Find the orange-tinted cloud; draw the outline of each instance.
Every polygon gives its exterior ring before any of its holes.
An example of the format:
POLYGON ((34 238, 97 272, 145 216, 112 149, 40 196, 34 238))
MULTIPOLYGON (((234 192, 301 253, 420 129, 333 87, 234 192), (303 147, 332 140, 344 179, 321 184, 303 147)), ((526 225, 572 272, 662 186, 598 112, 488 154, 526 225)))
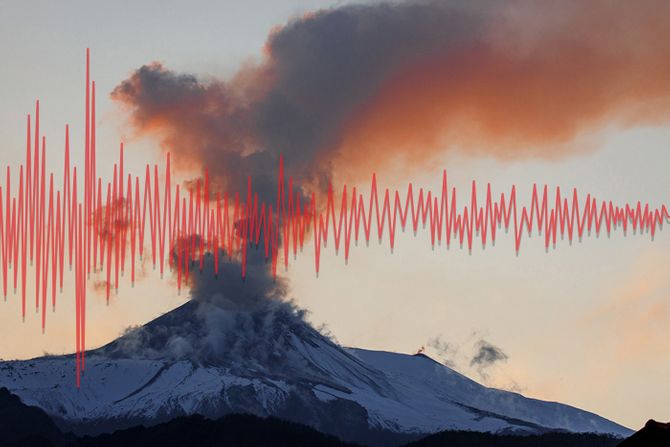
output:
POLYGON ((410 158, 424 157, 437 150, 458 147, 469 152, 487 153, 503 159, 527 157, 556 158, 590 148, 589 134, 610 126, 652 125, 670 121, 670 29, 665 24, 670 15, 670 3, 657 1, 629 2, 558 2, 554 3, 517 1, 507 4, 507 9, 489 17, 484 34, 463 41, 460 45, 425 57, 419 62, 403 67, 388 76, 375 96, 351 116, 346 127, 342 146, 347 163, 353 165, 400 154, 410 158))
POLYGON ((180 166, 206 166, 214 178, 231 190, 244 190, 249 174, 262 194, 273 197, 279 153, 284 156, 289 172, 322 191, 331 179, 333 166, 366 175, 392 157, 420 160, 444 150, 457 149, 507 159, 525 157, 557 158, 595 147, 591 137, 607 127, 665 123, 670 117, 670 3, 660 0, 633 2, 581 1, 535 2, 530 0, 461 2, 457 1, 416 1, 341 6, 298 17, 270 33, 261 63, 244 66, 231 81, 202 81, 192 75, 175 73, 156 63, 142 67, 114 90, 112 97, 128 106, 138 132, 158 136, 180 166))

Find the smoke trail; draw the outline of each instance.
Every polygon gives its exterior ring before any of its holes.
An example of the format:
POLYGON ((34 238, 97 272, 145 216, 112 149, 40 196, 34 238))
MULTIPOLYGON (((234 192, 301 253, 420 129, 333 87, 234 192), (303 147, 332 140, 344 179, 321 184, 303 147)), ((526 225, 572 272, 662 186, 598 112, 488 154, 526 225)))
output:
POLYGON ((487 385, 518 392, 523 389, 515 380, 499 373, 495 367, 501 363, 507 361, 509 357, 504 350, 485 339, 479 331, 473 331, 465 341, 459 342, 448 341, 441 336, 434 337, 428 340, 427 345, 430 349, 430 355, 434 356, 447 366, 465 374, 475 374, 487 385))
POLYGON ((199 364, 234 367, 240 366, 246 371, 285 372, 296 371, 307 366, 292 346, 296 338, 309 339, 318 333, 305 321, 305 311, 298 308, 286 298, 286 282, 281 279, 274 279, 260 251, 252 250, 247 262, 247 278, 242 280, 240 260, 221 261, 218 278, 213 273, 213 256, 206 256, 204 272, 192 272, 189 277, 190 301, 178 309, 144 326, 131 328, 120 338, 102 349, 105 355, 113 357, 179 360, 190 360, 199 364))
POLYGON ((506 361, 509 357, 500 348, 481 338, 476 344, 476 352, 470 362, 470 366, 476 368, 478 373, 483 380, 489 380, 488 369, 498 363, 506 361))
POLYGON ((455 357, 458 354, 459 348, 458 346, 445 340, 440 336, 429 339, 427 345, 434 350, 435 354, 442 362, 442 363, 451 368, 455 368, 457 366, 455 357))
MULTIPOLYGON (((536 157, 555 158, 583 150, 584 136, 612 125, 620 127, 663 122, 670 117, 670 31, 670 3, 659 0, 615 4, 597 0, 588 4, 571 0, 553 4, 522 0, 506 2, 416 0, 336 7, 293 19, 268 35, 263 61, 242 67, 232 79, 204 81, 192 74, 176 73, 158 63, 146 64, 115 88, 111 97, 128 108, 136 133, 155 136, 173 156, 174 166, 200 169, 207 167, 216 187, 233 192, 244 191, 248 175, 264 201, 276 197, 278 154, 284 155, 287 174, 299 179, 301 185, 323 193, 336 168, 367 174, 395 156, 420 161, 448 148, 490 154, 500 158, 536 157)), ((492 345, 482 343, 470 366, 482 369, 507 357, 492 345)), ((207 283, 194 282, 193 287, 209 296, 217 296, 207 283)), ((280 293, 264 282, 259 280, 264 293, 280 293)), ((244 291, 230 290, 224 297, 244 291)))
POLYGON ((252 176, 255 186, 272 198, 278 154, 283 153, 290 173, 300 178, 302 184, 323 191, 335 166, 348 170, 361 169, 366 175, 389 158, 399 156, 416 161, 448 148, 488 153, 501 158, 535 157, 554 158, 585 149, 589 134, 611 125, 657 124, 670 117, 670 48, 670 4, 659 0, 636 2, 579 2, 541 3, 524 0, 505 2, 416 1, 339 6, 296 18, 269 34, 263 61, 242 67, 231 80, 200 81, 195 75, 176 73, 157 63, 142 66, 115 89, 111 97, 127 106, 138 133, 156 135, 175 157, 178 166, 208 167, 221 186, 233 191, 246 189, 246 175, 252 176))

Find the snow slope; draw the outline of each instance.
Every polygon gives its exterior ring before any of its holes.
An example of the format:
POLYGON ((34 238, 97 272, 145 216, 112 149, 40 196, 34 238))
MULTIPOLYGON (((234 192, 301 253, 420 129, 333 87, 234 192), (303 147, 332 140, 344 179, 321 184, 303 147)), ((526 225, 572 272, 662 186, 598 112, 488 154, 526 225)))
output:
MULTIPOLYGON (((304 423, 347 440, 362 441, 372 433, 425 434, 447 429, 538 432, 548 429, 630 435, 630 430, 594 414, 562 404, 526 398, 519 394, 485 387, 426 356, 343 348, 322 335, 301 320, 279 313, 272 316, 234 319, 248 327, 262 321, 262 335, 272 334, 272 340, 236 339, 229 336, 224 344, 217 340, 218 351, 188 339, 199 321, 193 317, 202 313, 202 304, 190 302, 97 350, 88 352, 80 390, 74 386, 74 360, 72 356, 46 357, 23 361, 0 362, 0 387, 7 387, 27 404, 41 407, 64 427, 81 432, 94 433, 141 423, 157 423, 180 415, 198 413, 212 418, 233 412, 247 412, 263 416, 271 415, 304 423), (182 357, 163 347, 175 345, 178 340, 182 357), (237 348, 236 355, 225 355, 237 348)), ((210 334, 199 334, 196 340, 209 340, 210 334)))

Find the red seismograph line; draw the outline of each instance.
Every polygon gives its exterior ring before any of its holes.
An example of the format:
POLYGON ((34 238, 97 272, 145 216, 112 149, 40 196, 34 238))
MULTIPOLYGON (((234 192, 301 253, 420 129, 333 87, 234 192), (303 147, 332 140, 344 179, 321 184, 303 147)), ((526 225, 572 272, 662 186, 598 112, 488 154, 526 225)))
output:
POLYGON ((315 271, 319 272, 322 245, 332 237, 336 253, 343 247, 345 262, 349 256, 352 239, 356 244, 362 237, 367 243, 374 234, 381 242, 385 237, 393 250, 398 223, 403 230, 409 224, 416 234, 420 227, 430 232, 431 245, 445 241, 447 248, 454 240, 470 249, 477 238, 485 248, 487 242, 494 243, 499 229, 513 230, 515 249, 519 250, 523 233, 535 230, 543 236, 547 250, 559 237, 570 240, 605 230, 608 234, 618 228, 654 235, 670 217, 667 207, 653 208, 646 204, 618 206, 592 197, 580 198, 576 190, 565 196, 558 187, 550 194, 548 187, 533 186, 530 205, 518 205, 516 187, 495 199, 489 184, 486 188, 486 198, 483 204, 477 203, 477 185, 473 181, 469 204, 458 208, 456 188, 449 187, 445 170, 439 194, 419 188, 418 195, 410 182, 406 191, 380 191, 373 174, 370 193, 366 195, 343 186, 339 206, 331 186, 328 191, 324 206, 318 204, 315 192, 307 201, 294 189, 293 179, 289 177, 287 188, 282 158, 279 165, 276 204, 262 202, 248 178, 246 200, 239 194, 211 193, 208 172, 194 187, 185 190, 171 183, 170 154, 166 154, 165 169, 147 165, 143 177, 124 172, 123 143, 120 148, 119 161, 114 164, 111 182, 103 183, 96 167, 95 82, 90 80, 90 57, 88 49, 86 55, 84 175, 70 161, 69 126, 65 127, 63 178, 62 187, 55 185, 53 172, 46 171, 46 138, 40 135, 39 100, 36 104, 34 123, 27 117, 25 163, 19 167, 17 192, 12 190, 11 171, 7 166, 4 190, 0 182, 0 254, 2 269, 2 291, 6 300, 8 284, 11 280, 15 293, 20 286, 22 316, 26 319, 28 262, 35 267, 35 309, 41 312, 41 324, 44 332, 48 298, 55 311, 57 288, 62 292, 65 266, 74 271, 76 326, 76 386, 80 386, 80 377, 85 368, 87 286, 91 271, 102 271, 106 276, 106 294, 108 302, 111 286, 118 290, 119 278, 129 267, 132 283, 135 279, 137 261, 145 255, 145 240, 149 243, 151 261, 162 276, 166 267, 176 273, 179 290, 196 261, 202 271, 205 253, 213 253, 215 275, 219 269, 219 254, 241 255, 242 275, 246 274, 247 249, 251 246, 262 247, 275 276, 279 258, 287 267, 290 254, 298 256, 311 232, 315 255, 315 271))

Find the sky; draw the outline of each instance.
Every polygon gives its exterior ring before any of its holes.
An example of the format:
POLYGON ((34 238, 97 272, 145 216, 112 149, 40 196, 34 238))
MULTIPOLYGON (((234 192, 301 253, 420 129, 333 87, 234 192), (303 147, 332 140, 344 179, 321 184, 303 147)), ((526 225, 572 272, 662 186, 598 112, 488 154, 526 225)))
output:
MULTIPOLYGON (((411 353, 419 349, 483 383, 590 410, 634 429, 650 418, 669 420, 670 378, 670 235, 666 228, 651 239, 649 235, 600 235, 545 251, 543 237, 525 238, 517 256, 511 237, 501 237, 494 245, 468 251, 457 246, 431 248, 426 234, 401 233, 394 251, 375 242, 354 247, 348 265, 328 247, 317 278, 310 246, 280 274, 288 279, 290 297, 343 345, 411 353), (484 369, 472 360, 484 342, 504 354, 484 369)), ((453 53, 459 69, 440 59, 390 77, 380 88, 380 96, 346 117, 336 151, 328 139, 309 167, 319 166, 325 156, 334 168, 325 174, 329 181, 368 188, 373 170, 383 187, 403 189, 409 183, 439 190, 443 168, 448 171, 450 184, 466 191, 473 179, 499 193, 517 186, 519 198, 529 198, 533 183, 583 192, 618 203, 644 201, 655 207, 669 203, 669 88, 661 81, 668 64, 657 56, 668 48, 659 43, 664 34, 626 26, 632 37, 606 31, 616 12, 596 2, 573 23, 575 40, 566 37, 557 11, 515 8, 501 12, 479 3, 453 31, 442 36, 439 24, 425 42, 418 37, 410 44, 431 48, 435 34, 469 53, 453 53), (495 14, 503 14, 512 25, 522 23, 520 31, 505 41, 508 22, 488 28, 495 14), (500 55, 523 54, 535 64, 519 68, 500 55), (580 35, 600 59, 585 60, 578 43, 580 35), (537 46, 532 37, 549 29, 548 48, 537 46), (496 41, 478 53, 466 43, 496 41), (536 133, 523 131, 528 122, 536 122, 536 133), (475 119, 464 111, 478 110, 475 119), (503 85, 507 96, 497 97, 503 85)), ((184 115, 154 111, 150 96, 111 94, 126 80, 140 93, 150 86, 135 70, 156 61, 152 73, 167 86, 182 85, 175 73, 195 74, 200 86, 220 86, 204 90, 206 100, 230 99, 228 91, 242 84, 267 88, 261 80, 266 67, 285 74, 289 88, 294 67, 311 67, 312 54, 291 52, 291 37, 326 27, 312 13, 322 8, 340 9, 345 2, 280 0, 271 2, 136 2, 125 4, 102 2, 0 2, 0 170, 23 162, 26 117, 39 97, 43 131, 49 148, 48 165, 61 166, 65 122, 71 125, 75 161, 83 162, 84 50, 91 47, 93 76, 97 86, 99 167, 111 166, 124 140, 128 170, 140 171, 146 163, 163 163, 165 141, 184 144, 174 136, 184 115)), ((87 342, 92 348, 112 340, 130 325, 142 324, 186 301, 188 293, 177 294, 170 277, 162 279, 145 263, 141 282, 123 284, 108 306, 103 296, 92 294, 87 311, 87 342)), ((21 322, 19 299, 11 293, 0 307, 0 358, 12 359, 74 350, 72 283, 66 286, 54 315, 49 315, 45 335, 36 314, 21 322)), ((624 15, 642 24, 656 3, 646 2, 624 15)), ((381 76, 374 68, 363 72, 352 69, 341 75, 363 80, 381 76)), ((330 97, 333 122, 352 104, 330 97)), ((415 63, 389 45, 386 59, 409 65, 415 63)), ((248 137, 266 142, 278 136, 255 129, 248 137)), ((365 43, 391 38, 371 30, 365 43)), ((175 157, 204 157, 177 147, 175 157)), ((222 178, 234 176, 221 164, 222 178)), ((336 132, 322 126, 322 138, 336 132)), ((324 77, 314 80, 319 95, 324 77)), ((317 104, 310 113, 324 113, 317 104)))

